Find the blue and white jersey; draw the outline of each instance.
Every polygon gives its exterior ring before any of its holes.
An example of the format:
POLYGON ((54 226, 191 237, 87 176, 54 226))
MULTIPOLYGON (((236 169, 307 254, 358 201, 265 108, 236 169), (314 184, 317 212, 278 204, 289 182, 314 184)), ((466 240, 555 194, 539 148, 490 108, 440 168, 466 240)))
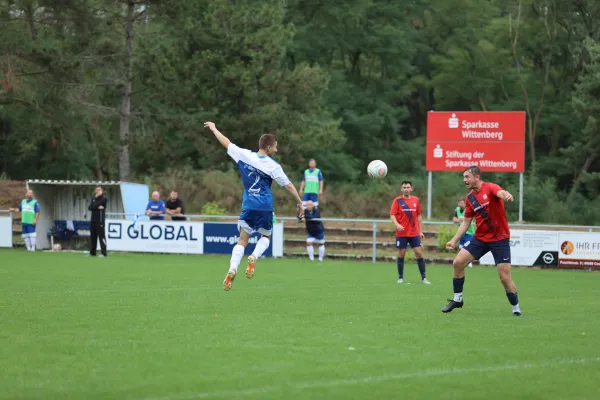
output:
POLYGON ((240 171, 244 188, 244 192, 242 206, 242 211, 254 210, 257 211, 274 211, 274 201, 271 189, 271 185, 274 179, 281 186, 285 186, 291 183, 286 175, 280 165, 268 156, 260 156, 259 154, 246 149, 242 149, 230 142, 227 150, 228 154, 237 164, 240 171))

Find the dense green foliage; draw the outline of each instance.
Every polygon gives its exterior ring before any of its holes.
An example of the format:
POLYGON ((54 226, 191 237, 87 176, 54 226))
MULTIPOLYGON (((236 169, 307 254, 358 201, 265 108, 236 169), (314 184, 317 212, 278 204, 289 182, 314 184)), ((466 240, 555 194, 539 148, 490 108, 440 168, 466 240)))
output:
MULTIPOLYGON (((263 0, 146 0, 0 0, 0 173, 15 178, 147 180, 161 187, 189 186, 180 190, 199 212, 204 201, 214 201, 234 212, 240 184, 228 189, 223 183, 235 182, 232 163, 201 123, 210 119, 237 144, 255 149, 259 133, 274 132, 281 138, 278 158, 293 177, 299 177, 309 158, 315 157, 327 177, 328 191, 323 202, 336 215, 385 216, 391 194, 398 179, 409 177, 418 182, 419 195, 425 195, 425 123, 428 110, 525 110, 527 114, 527 168, 525 198, 525 220, 600 224, 600 122, 600 3, 594 0, 263 0), (372 159, 384 159, 390 168, 390 179, 378 186, 365 181, 365 165, 372 159), (579 205, 576 209, 563 206, 567 202, 579 205), (192 182, 214 186, 197 188, 192 182)), ((456 196, 464 192, 458 175, 435 174, 434 216, 447 218, 456 196)), ((517 194, 518 177, 506 174, 492 177, 517 194)), ((510 205, 509 211, 514 219, 517 207, 510 205)))

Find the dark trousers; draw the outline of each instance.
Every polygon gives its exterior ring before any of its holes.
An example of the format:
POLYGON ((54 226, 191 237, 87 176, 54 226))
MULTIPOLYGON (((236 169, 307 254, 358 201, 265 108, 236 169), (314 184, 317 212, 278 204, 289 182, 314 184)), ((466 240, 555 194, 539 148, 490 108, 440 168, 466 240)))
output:
POLYGON ((97 242, 99 239, 100 243, 101 251, 102 255, 107 256, 107 252, 105 231, 105 227, 104 223, 100 222, 91 222, 90 227, 90 255, 95 256, 97 247, 97 242))

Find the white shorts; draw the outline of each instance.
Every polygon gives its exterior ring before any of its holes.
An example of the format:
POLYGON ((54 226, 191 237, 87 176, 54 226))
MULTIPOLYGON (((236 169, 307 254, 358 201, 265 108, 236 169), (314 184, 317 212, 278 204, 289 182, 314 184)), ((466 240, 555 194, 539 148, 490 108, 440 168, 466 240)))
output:
POLYGON ((324 237, 320 239, 314 237, 309 235, 306 240, 308 245, 309 244, 315 243, 318 244, 324 244, 325 242, 325 241, 324 237))

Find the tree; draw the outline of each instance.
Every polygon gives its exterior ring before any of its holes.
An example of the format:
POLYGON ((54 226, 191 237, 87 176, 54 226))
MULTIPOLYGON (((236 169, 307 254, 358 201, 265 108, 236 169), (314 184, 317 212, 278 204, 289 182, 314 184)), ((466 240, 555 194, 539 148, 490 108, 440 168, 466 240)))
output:
POLYGON ((569 155, 580 169, 575 178, 569 194, 570 201, 580 188, 581 184, 589 178, 594 178, 597 182, 600 177, 598 174, 591 175, 589 171, 596 161, 596 167, 600 167, 597 162, 600 156, 600 44, 589 37, 585 42, 586 58, 584 71, 575 87, 572 102, 576 114, 582 121, 584 127, 577 140, 570 147, 565 150, 565 154, 569 155))

